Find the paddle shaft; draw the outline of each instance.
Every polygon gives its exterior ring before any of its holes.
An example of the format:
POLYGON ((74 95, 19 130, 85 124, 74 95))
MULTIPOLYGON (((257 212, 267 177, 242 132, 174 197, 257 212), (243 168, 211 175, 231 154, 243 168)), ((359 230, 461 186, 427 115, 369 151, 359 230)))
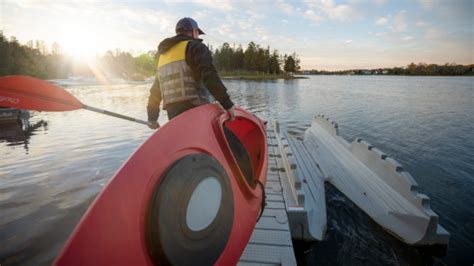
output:
POLYGON ((83 104, 82 107, 82 108, 90 111, 97 112, 103 114, 130 121, 146 125, 150 125, 149 124, 147 121, 136 119, 131 117, 116 113, 108 111, 103 109, 97 108, 83 104))

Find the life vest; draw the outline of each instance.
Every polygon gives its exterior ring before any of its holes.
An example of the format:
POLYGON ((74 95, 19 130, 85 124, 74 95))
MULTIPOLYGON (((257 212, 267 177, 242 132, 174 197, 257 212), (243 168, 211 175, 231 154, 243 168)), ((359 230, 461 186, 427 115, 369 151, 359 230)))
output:
POLYGON ((186 64, 186 48, 189 41, 181 41, 164 53, 159 55, 157 74, 160 84, 163 102, 165 109, 167 104, 184 101, 188 101, 197 106, 211 102, 209 93, 202 81, 196 81, 189 66, 186 64))

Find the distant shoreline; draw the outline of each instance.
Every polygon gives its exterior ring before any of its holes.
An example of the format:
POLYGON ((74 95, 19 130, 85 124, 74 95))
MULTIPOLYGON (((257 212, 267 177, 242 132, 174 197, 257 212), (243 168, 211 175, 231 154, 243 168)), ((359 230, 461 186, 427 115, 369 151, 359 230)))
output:
POLYGON ((254 72, 256 73, 242 72, 225 72, 221 73, 218 74, 222 78, 220 79, 229 80, 277 80, 282 79, 286 80, 301 79, 308 79, 308 77, 297 75, 299 76, 291 75, 286 74, 288 73, 276 74, 270 74, 262 73, 254 72))
POLYGON ((404 74, 350 74, 346 73, 342 74, 329 73, 319 74, 314 74, 298 73, 298 75, 311 76, 394 76, 415 77, 465 77, 474 76, 474 71, 473 73, 460 75, 428 75, 416 74, 412 75, 404 74))
POLYGON ((297 74, 310 75, 384 75, 407 76, 474 76, 474 64, 462 65, 451 63, 452 64, 447 63, 443 65, 420 63, 416 64, 412 63, 404 67, 383 68, 369 69, 354 69, 334 71, 318 70, 314 69, 310 70, 302 70, 297 72, 297 74))

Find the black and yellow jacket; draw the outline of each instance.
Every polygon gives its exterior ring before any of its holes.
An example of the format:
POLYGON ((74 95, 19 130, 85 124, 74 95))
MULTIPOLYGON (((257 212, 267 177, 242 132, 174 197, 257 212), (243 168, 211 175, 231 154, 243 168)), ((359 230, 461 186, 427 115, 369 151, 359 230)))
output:
MULTIPOLYGON (((171 38, 167 38, 160 43, 158 47, 158 57, 164 54, 172 48, 181 43, 187 41, 185 49, 185 61, 187 65, 190 68, 192 77, 195 81, 196 84, 202 84, 226 110, 234 106, 228 95, 225 87, 218 75, 213 63, 211 53, 205 44, 203 44, 201 39, 195 39, 186 35, 178 35, 171 38)), ((158 74, 150 91, 150 95, 147 108, 148 116, 148 121, 156 121, 159 114, 159 106, 164 97, 160 85, 159 76, 158 74)), ((178 102, 172 104, 180 104, 178 102)))

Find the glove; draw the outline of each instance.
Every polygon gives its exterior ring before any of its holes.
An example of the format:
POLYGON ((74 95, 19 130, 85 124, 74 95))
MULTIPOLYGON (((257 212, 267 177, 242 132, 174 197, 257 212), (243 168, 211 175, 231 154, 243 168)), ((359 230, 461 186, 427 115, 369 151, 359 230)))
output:
POLYGON ((156 121, 148 121, 148 127, 151 129, 158 129, 160 126, 160 124, 156 121))
POLYGON ((231 108, 227 109, 227 111, 229 115, 229 120, 230 122, 234 120, 235 118, 235 106, 234 104, 231 108))

